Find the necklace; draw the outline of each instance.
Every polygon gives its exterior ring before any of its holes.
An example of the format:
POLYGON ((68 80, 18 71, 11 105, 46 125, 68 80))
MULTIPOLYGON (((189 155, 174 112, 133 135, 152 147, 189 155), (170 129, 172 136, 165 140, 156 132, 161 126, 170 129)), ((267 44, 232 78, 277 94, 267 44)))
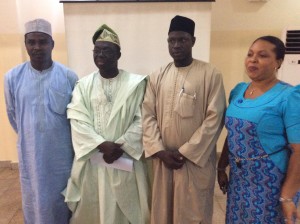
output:
POLYGON ((255 90, 255 88, 252 88, 249 93, 249 95, 252 95, 255 90))
MULTIPOLYGON (((278 81, 279 80, 275 79, 273 80, 269 83, 264 86, 263 85, 263 89, 259 88, 257 88, 263 92, 263 93, 269 90, 274 84, 275 82, 275 85, 278 81)), ((252 82, 249 86, 249 94, 250 96, 253 95, 253 94, 256 90, 257 89, 253 87, 252 84, 252 82)))

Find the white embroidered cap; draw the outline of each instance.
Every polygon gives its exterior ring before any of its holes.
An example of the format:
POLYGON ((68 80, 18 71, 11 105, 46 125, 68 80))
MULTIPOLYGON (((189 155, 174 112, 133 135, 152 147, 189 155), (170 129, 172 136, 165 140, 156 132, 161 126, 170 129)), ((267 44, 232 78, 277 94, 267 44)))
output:
POLYGON ((41 32, 50 35, 52 38, 52 35, 51 24, 47 21, 43 19, 37 19, 30 21, 26 23, 25 24, 25 35, 32 32, 41 32))

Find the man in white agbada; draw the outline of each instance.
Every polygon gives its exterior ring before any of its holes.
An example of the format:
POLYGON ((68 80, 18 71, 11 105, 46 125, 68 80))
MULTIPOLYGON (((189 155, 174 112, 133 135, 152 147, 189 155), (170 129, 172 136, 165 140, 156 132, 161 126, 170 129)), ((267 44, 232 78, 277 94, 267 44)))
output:
POLYGON ((52 38, 51 25, 49 22, 43 19, 36 19, 25 23, 25 44, 30 60, 19 65, 9 71, 5 76, 5 95, 8 118, 11 124, 18 136, 18 148, 20 179, 22 194, 22 205, 25 224, 68 224, 71 213, 67 206, 61 193, 66 186, 71 170, 74 153, 72 148, 70 124, 67 118, 66 110, 67 106, 71 99, 73 88, 77 80, 76 74, 60 63, 52 61, 52 51, 54 47, 54 42, 52 38))
POLYGON ((72 102, 68 106, 68 117, 71 121, 72 137, 75 155, 72 171, 66 191, 66 201, 73 213, 70 224, 140 224, 149 223, 149 181, 142 145, 141 108, 146 82, 146 76, 129 73, 118 68, 118 60, 121 56, 118 35, 104 23, 96 32, 93 37, 94 49, 94 61, 99 70, 79 80, 73 92, 72 102))

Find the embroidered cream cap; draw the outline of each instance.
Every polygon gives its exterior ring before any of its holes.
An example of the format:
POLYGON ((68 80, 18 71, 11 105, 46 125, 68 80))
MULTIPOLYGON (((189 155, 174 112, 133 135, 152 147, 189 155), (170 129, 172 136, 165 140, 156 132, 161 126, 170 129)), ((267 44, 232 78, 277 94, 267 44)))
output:
POLYGON ((103 25, 99 27, 93 36, 93 38, 92 38, 94 45, 96 41, 104 41, 111 42, 119 46, 120 48, 120 42, 117 34, 109 27, 105 24, 103 24, 103 25))

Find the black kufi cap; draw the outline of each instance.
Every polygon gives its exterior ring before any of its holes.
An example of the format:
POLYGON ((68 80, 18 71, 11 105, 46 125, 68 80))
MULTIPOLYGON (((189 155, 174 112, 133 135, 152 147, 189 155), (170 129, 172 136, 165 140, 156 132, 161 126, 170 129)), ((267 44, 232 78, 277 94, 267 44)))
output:
POLYGON ((188 33, 194 36, 195 24, 196 23, 192 20, 186 17, 181 16, 177 15, 171 20, 171 22, 168 34, 169 33, 173 31, 183 31, 188 33))

